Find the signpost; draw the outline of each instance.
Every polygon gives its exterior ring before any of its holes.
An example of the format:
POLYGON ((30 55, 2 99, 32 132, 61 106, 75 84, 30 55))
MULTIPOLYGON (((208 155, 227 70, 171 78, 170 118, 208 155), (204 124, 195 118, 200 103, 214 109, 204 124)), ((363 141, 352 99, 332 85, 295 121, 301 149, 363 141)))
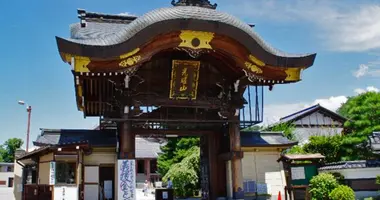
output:
POLYGON ((135 160, 118 160, 118 169, 117 167, 118 173, 118 200, 136 200, 136 171, 135 166, 136 168, 135 160))

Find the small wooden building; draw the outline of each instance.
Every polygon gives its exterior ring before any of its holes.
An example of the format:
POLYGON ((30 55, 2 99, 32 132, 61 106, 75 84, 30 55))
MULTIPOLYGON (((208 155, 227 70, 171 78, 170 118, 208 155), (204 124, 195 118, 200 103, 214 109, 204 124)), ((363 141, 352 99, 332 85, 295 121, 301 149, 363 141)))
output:
POLYGON ((312 177, 318 175, 318 168, 324 164, 324 156, 318 153, 319 154, 304 154, 306 155, 294 154, 293 155, 287 154, 283 155, 277 160, 283 163, 283 167, 285 172, 286 182, 285 193, 286 191, 285 199, 296 200, 305 200, 305 198, 308 194, 307 189, 308 191, 310 181, 312 177))
POLYGON ((285 194, 284 189, 286 185, 285 175, 283 166, 279 163, 277 161, 283 151, 297 144, 297 142, 288 140, 282 132, 241 132, 241 138, 242 148, 244 155, 242 162, 243 175, 244 183, 245 199, 256 199, 256 197, 262 197, 266 196, 270 199, 277 200, 280 191, 283 198, 285 194))
MULTIPOLYGON (((39 148, 33 151, 18 156, 17 159, 19 164, 23 165, 24 171, 23 179, 25 199, 39 199, 43 196, 49 200, 48 196, 61 195, 62 190, 65 190, 65 195, 74 199, 71 195, 75 195, 75 199, 98 199, 100 185, 110 195, 108 199, 116 199, 115 181, 116 171, 115 163, 117 163, 117 147, 118 143, 117 139, 116 130, 80 130, 58 129, 42 129, 42 133, 33 144, 39 148), (39 192, 30 192, 30 190, 35 190, 39 192)), ((136 180, 137 184, 142 183, 147 179, 153 183, 160 180, 157 170, 157 159, 158 155, 161 151, 160 146, 165 145, 166 139, 146 138, 136 137, 136 180)))

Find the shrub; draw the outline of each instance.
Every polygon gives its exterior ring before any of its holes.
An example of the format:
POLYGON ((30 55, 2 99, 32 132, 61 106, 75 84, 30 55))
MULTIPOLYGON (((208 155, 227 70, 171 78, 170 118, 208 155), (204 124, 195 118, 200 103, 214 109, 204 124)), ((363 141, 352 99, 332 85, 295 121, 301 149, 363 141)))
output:
POLYGON ((349 187, 344 185, 340 185, 331 192, 329 196, 331 200, 355 200, 355 194, 353 190, 349 187))
POLYGON ((313 200, 322 200, 329 199, 329 195, 337 186, 338 188, 338 183, 334 176, 332 174, 328 173, 322 173, 318 175, 313 177, 310 181, 310 192, 312 199, 313 200))
POLYGON ((376 184, 380 185, 380 175, 377 175, 376 178, 376 184))

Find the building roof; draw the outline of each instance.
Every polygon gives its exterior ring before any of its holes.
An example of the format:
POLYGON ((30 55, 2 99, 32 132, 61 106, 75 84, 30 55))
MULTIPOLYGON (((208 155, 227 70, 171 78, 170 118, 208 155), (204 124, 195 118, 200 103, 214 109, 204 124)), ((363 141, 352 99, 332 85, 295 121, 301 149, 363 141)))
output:
MULTIPOLYGON (((127 19, 128 23, 104 23, 94 22, 94 18, 90 21, 83 23, 78 23, 71 25, 71 37, 67 39, 57 37, 58 48, 60 52, 83 56, 94 57, 94 48, 102 52, 102 58, 118 57, 121 55, 119 50, 123 50, 124 53, 133 50, 151 39, 155 36, 171 32, 184 30, 184 26, 181 26, 185 20, 192 23, 187 28, 191 30, 213 32, 218 33, 218 31, 235 39, 245 45, 261 59, 265 63, 273 66, 292 67, 308 67, 313 64, 316 54, 294 54, 286 53, 275 48, 263 40, 256 32, 252 30, 252 27, 238 18, 229 14, 212 9, 195 6, 174 6, 172 7, 156 9, 134 19, 127 19), (219 25, 216 30, 214 25, 205 26, 205 22, 219 25), (137 36, 145 40, 141 42, 132 39, 137 36), (127 49, 121 47, 128 47, 127 49), (101 51, 103 49, 108 51, 101 51)), ((93 16, 99 15, 111 17, 116 15, 97 14, 92 12, 93 16)))
POLYGON ((283 157, 289 160, 302 160, 319 159, 323 159, 326 157, 321 154, 318 153, 314 154, 287 154, 283 155, 283 157))
POLYGON ((322 171, 327 170, 335 170, 348 169, 367 168, 380 167, 380 160, 361 160, 357 161, 346 161, 331 163, 329 163, 318 169, 322 171))
MULTIPOLYGON (((42 129, 42 132, 40 136, 38 136, 37 140, 33 142, 35 146, 59 146, 79 144, 86 143, 93 147, 116 147, 117 141, 116 130, 86 130, 64 129, 42 129)), ((157 158, 159 153, 161 153, 160 147, 166 143, 165 139, 160 140, 153 138, 148 138, 136 137, 136 158, 157 158)))
POLYGON ((0 166, 13 166, 14 164, 15 163, 10 163, 0 162, 0 166))
POLYGON ((368 137, 368 144, 371 149, 373 153, 378 153, 376 154, 380 153, 380 132, 373 132, 373 134, 369 136, 368 137))
POLYGON ((334 119, 343 123, 347 120, 346 118, 318 104, 312 106, 296 112, 289 115, 281 118, 280 121, 280 123, 291 123, 304 117, 316 112, 320 112, 334 119))
POLYGON ((36 141, 33 142, 35 146, 44 146, 51 145, 49 146, 62 145, 71 145, 76 144, 87 143, 91 146, 96 147, 101 147, 116 146, 117 140, 116 131, 112 130, 88 130, 66 129, 41 129, 41 135, 38 136, 36 141))
POLYGON ((297 144, 297 142, 288 140, 282 132, 266 132, 255 131, 251 132, 242 132, 240 133, 241 137, 241 145, 244 147, 261 147, 280 146, 292 146, 297 144))

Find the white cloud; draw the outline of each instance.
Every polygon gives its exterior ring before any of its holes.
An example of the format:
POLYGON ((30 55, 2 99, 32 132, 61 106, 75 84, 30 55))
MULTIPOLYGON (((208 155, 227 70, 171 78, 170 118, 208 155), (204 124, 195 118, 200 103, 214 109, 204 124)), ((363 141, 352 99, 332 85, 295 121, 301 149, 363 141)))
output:
POLYGON ((354 76, 357 78, 359 78, 368 74, 369 69, 368 65, 362 64, 360 65, 358 70, 354 72, 354 76))
POLYGON ((266 125, 271 124, 277 122, 281 118, 301 110, 314 105, 319 104, 324 107, 330 110, 335 112, 340 106, 348 100, 349 99, 345 96, 332 96, 334 97, 317 99, 312 102, 303 102, 291 104, 274 104, 264 105, 264 119, 263 124, 266 125))
POLYGON ((238 4, 229 0, 221 0, 220 5, 224 5, 226 10, 240 17, 246 17, 256 19, 258 18, 281 21, 303 21, 316 27, 316 34, 321 34, 323 42, 327 42, 331 49, 338 51, 365 51, 373 49, 380 49, 380 6, 368 3, 365 1, 354 2, 323 0, 296 0, 288 1, 266 0, 240 0, 238 4))
POLYGON ((361 94, 367 92, 379 92, 380 90, 377 88, 373 86, 370 86, 365 89, 359 88, 358 88, 354 90, 356 94, 361 94))
POLYGON ((353 75, 357 78, 359 78, 367 76, 376 77, 380 77, 380 56, 379 59, 375 61, 368 62, 367 64, 361 64, 357 70, 353 72, 353 75))

